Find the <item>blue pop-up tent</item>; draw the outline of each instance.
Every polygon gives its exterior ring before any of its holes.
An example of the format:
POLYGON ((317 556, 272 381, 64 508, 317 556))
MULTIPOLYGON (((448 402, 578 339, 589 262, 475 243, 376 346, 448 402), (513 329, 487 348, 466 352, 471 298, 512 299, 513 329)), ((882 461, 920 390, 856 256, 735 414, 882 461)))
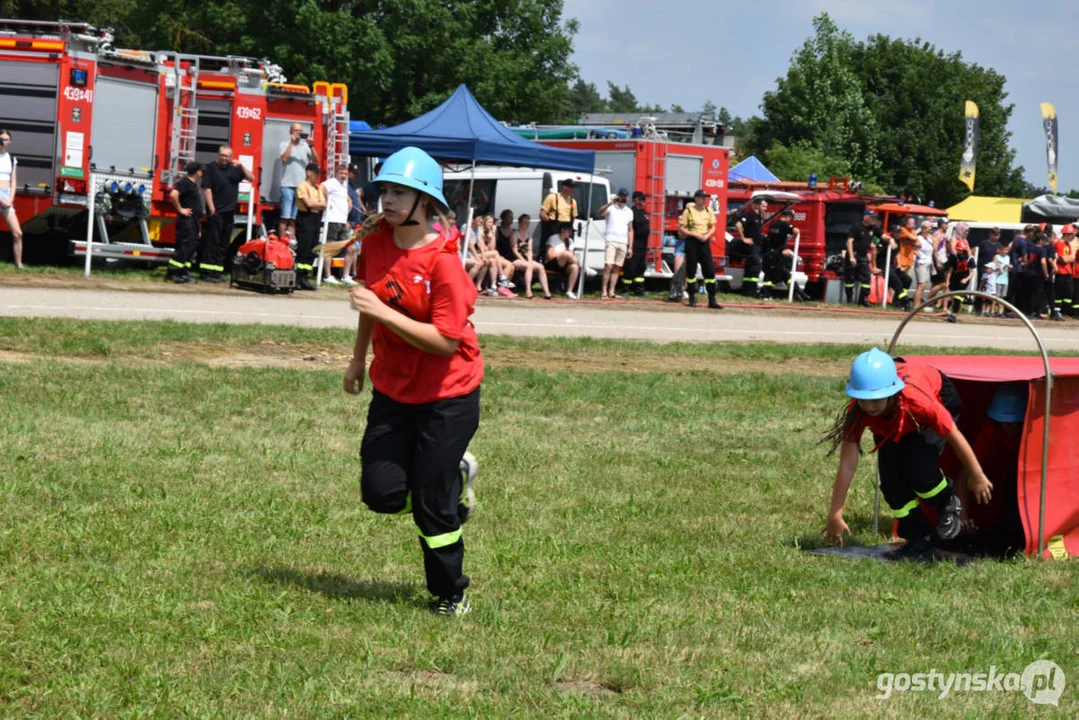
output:
POLYGON ((385 157, 406 146, 419 147, 440 161, 454 161, 555 169, 592 173, 595 166, 595 152, 548 147, 522 138, 493 118, 476 100, 463 83, 442 105, 419 117, 396 126, 379 130, 350 132, 350 152, 355 155, 385 157))
POLYGON ((772 173, 754 156, 750 156, 730 169, 728 175, 729 181, 737 181, 735 180, 758 182, 780 182, 779 178, 772 173))

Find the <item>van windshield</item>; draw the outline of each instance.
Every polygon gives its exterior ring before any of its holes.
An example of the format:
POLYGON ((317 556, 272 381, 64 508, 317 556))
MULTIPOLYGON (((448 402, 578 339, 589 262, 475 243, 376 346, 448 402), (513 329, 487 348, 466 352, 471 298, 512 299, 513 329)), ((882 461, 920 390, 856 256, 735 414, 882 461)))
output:
POLYGON ((585 210, 588 209, 587 216, 594 220, 602 219, 598 212, 599 208, 608 203, 608 188, 602 183, 591 183, 576 181, 574 190, 574 194, 582 220, 586 214, 585 210), (589 195, 591 191, 591 206, 589 206, 589 195))

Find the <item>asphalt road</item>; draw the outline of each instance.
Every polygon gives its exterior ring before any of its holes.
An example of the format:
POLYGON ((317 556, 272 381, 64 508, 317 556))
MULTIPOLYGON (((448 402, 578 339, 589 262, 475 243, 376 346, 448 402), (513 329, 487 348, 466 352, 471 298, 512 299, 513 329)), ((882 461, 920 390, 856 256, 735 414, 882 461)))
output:
MULTIPOLYGON (((900 315, 876 316, 807 312, 731 309, 720 311, 678 309, 660 305, 628 304, 619 307, 585 302, 481 301, 473 318, 479 333, 542 337, 582 337, 699 342, 748 341, 850 343, 867 345, 887 343, 898 326, 900 315)), ((167 319, 188 322, 254 323, 311 327, 353 327, 357 319, 342 291, 327 288, 314 295, 270 296, 237 292, 217 294, 58 289, 0 286, 0 315, 26 317, 59 317, 120 320, 167 319)), ((994 325, 971 321, 952 325, 937 319, 920 319, 905 328, 902 343, 941 347, 1034 348, 1030 333, 1016 321, 994 325)), ((1049 349, 1079 351, 1079 322, 1039 323, 1038 330, 1049 349)))

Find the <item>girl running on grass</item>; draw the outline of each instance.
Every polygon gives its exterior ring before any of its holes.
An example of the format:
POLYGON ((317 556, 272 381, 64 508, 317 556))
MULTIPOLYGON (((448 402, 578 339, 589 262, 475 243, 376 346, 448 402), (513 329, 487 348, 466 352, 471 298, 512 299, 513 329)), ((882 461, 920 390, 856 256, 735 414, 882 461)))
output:
POLYGON ((859 355, 852 364, 846 392, 851 399, 824 440, 831 443, 829 455, 840 449, 839 466, 833 488, 828 520, 823 533, 840 545, 849 529, 843 518, 843 506, 861 454, 860 439, 867 427, 872 433, 878 460, 881 493, 898 522, 898 534, 908 542, 897 550, 884 554, 887 559, 933 560, 933 542, 953 540, 960 532, 961 505, 954 491, 954 481, 944 476, 938 462, 946 442, 951 445, 967 472, 967 490, 979 504, 990 501, 992 486, 956 422, 962 403, 953 381, 933 367, 893 360, 888 354, 876 348, 859 355), (934 530, 920 508, 920 500, 937 507, 937 524, 934 530))
POLYGON ((474 328, 469 319, 478 293, 462 266, 456 243, 430 228, 436 216, 444 229, 450 225, 441 212, 445 205, 441 166, 422 150, 410 146, 388 157, 373 183, 381 194, 382 214, 370 217, 359 234, 363 241, 357 267, 358 279, 366 285, 350 290, 352 307, 361 313, 353 356, 344 377, 344 390, 355 395, 361 392, 368 349, 373 343, 374 357, 369 372, 373 390, 361 448, 362 466, 361 486, 363 502, 376 513, 411 514, 419 530, 428 590, 435 597, 434 612, 450 617, 467 614, 471 608, 465 592, 470 580, 463 573, 464 546, 461 527, 469 517, 474 501, 471 486, 477 462, 466 450, 479 425, 480 389, 484 367, 474 328))

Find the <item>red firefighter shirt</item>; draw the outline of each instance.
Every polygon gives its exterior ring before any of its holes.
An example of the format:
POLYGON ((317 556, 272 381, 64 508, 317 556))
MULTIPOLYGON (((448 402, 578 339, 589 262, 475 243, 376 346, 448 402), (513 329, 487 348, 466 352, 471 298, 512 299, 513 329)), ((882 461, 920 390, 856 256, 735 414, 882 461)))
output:
MULTIPOLYGON (((940 399, 944 376, 935 368, 901 362, 896 362, 897 373, 906 385, 897 396, 897 406, 891 415, 871 417, 863 414, 855 425, 846 432, 844 439, 857 443, 867 427, 874 435, 883 437, 881 443, 888 441, 898 441, 905 435, 928 428, 943 437, 949 434, 955 427, 954 419, 940 399)), ((849 409, 857 402, 852 400, 849 409)))
POLYGON ((424 247, 407 250, 396 247, 390 229, 384 229, 363 238, 357 271, 364 284, 392 309, 420 322, 432 324, 445 337, 459 341, 455 352, 450 357, 441 357, 415 348, 382 324, 375 322, 372 341, 374 356, 369 372, 373 388, 400 403, 419 404, 466 395, 479 387, 485 371, 475 329, 470 320, 477 295, 475 286, 464 271, 455 243, 442 236, 424 247))
POLYGON ((1057 239, 1054 243, 1054 247, 1057 255, 1057 274, 1067 276, 1073 276, 1075 260, 1070 243, 1066 242, 1061 239, 1057 239))

